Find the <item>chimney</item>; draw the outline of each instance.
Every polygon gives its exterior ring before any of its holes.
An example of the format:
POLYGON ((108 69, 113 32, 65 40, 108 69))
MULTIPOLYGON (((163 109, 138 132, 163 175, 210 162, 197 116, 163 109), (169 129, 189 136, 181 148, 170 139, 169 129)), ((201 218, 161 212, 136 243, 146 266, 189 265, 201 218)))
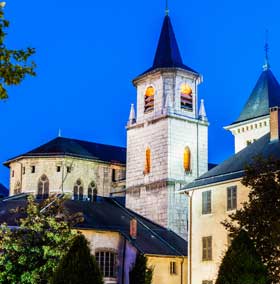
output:
POLYGON ((280 127, 280 121, 279 116, 280 110, 278 106, 276 106, 271 108, 270 109, 270 141, 279 141, 280 127))
POLYGON ((130 220, 130 236, 132 239, 136 239, 137 237, 137 220, 134 218, 130 220))

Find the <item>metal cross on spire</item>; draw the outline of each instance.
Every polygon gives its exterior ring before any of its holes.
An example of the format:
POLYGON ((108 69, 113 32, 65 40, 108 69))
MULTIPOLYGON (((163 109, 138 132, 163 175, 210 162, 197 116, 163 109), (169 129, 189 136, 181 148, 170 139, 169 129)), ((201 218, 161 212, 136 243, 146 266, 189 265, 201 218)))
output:
POLYGON ((265 63, 263 67, 264 70, 268 70, 270 66, 269 63, 269 51, 268 36, 268 30, 266 30, 265 37, 265 44, 264 48, 265 52, 265 63))
POLYGON ((166 15, 169 15, 169 11, 168 0, 166 0, 166 7, 165 11, 166 15))

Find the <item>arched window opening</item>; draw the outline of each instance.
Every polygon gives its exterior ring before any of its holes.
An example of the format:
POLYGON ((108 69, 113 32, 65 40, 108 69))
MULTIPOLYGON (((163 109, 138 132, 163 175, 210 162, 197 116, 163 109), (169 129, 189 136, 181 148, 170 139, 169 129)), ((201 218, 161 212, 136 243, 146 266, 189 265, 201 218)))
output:
POLYGON ((97 262, 103 276, 104 277, 116 278, 117 266, 117 255, 115 252, 109 251, 97 251, 95 254, 96 262, 97 262))
POLYGON ((96 201, 97 197, 97 189, 96 185, 94 181, 93 181, 89 184, 88 189, 88 198, 91 202, 96 201))
POLYGON ((151 151, 149 147, 146 149, 145 156, 145 163, 144 174, 149 174, 151 170, 151 151))
POLYGON ((154 101, 155 89, 151 86, 149 86, 146 90, 145 94, 144 109, 144 113, 147 113, 154 110, 154 101))
POLYGON ((184 152, 184 159, 183 163, 185 172, 190 172, 191 170, 191 152, 189 147, 187 147, 189 146, 185 147, 184 152))
POLYGON ((14 188, 14 195, 20 194, 21 192, 21 183, 18 181, 17 181, 14 188))
POLYGON ((38 184, 38 189, 37 198, 41 199, 42 198, 44 199, 49 197, 49 181, 48 177, 44 174, 40 177, 38 184))
POLYGON ((181 87, 181 108, 184 109, 191 111, 193 110, 193 96, 191 87, 188 84, 184 83, 181 87))
POLYGON ((74 186, 73 193, 74 200, 83 200, 83 188, 82 181, 79 179, 78 179, 75 184, 74 186))

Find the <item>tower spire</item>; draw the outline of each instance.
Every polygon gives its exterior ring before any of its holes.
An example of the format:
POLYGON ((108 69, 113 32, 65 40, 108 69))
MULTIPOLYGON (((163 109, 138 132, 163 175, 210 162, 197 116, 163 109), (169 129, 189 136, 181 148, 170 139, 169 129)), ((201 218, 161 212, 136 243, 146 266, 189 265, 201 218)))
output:
POLYGON ((269 69, 270 68, 269 61, 269 51, 268 36, 268 30, 266 30, 265 37, 265 44, 264 48, 265 54, 265 62, 263 66, 263 70, 265 71, 269 69))
POLYGON ((169 11, 168 0, 166 0, 166 4, 165 13, 167 17, 169 15, 169 11))

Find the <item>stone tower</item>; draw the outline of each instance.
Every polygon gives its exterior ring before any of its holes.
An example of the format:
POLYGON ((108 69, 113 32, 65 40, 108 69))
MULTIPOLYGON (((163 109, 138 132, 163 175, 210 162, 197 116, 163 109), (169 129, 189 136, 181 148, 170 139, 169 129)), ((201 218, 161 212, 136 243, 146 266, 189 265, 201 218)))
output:
POLYGON ((153 221, 173 230, 183 237, 187 238, 187 202, 186 197, 176 192, 183 186, 208 170, 208 125, 203 100, 199 112, 197 92, 202 78, 197 72, 185 65, 183 63, 169 16, 165 15, 159 41, 154 60, 153 66, 135 79, 133 83, 137 90, 137 101, 136 114, 132 104, 127 128, 127 161, 126 184, 127 189, 126 200, 126 206, 153 221))

